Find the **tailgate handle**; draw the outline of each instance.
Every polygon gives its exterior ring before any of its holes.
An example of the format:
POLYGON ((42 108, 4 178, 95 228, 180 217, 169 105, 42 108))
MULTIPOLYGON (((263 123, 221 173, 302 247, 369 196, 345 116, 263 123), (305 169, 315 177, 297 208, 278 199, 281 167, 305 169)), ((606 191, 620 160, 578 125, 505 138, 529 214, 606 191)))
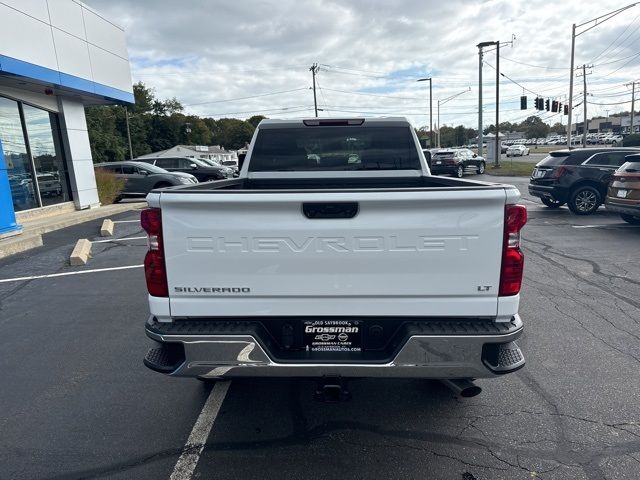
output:
POLYGON ((305 216, 310 219, 347 219, 355 217, 359 210, 359 204, 356 202, 335 202, 327 203, 324 202, 320 203, 303 203, 302 210, 305 216))

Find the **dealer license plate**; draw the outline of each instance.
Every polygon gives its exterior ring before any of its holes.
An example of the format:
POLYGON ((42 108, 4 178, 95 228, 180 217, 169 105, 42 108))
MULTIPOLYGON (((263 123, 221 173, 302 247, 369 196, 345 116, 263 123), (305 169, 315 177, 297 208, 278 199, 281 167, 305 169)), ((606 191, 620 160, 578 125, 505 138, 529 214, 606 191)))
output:
POLYGON ((355 320, 308 320, 303 322, 304 330, 303 338, 305 347, 308 351, 317 352, 361 352, 362 325, 361 321, 355 320))
POLYGON ((438 165, 442 164, 442 161, 436 161, 435 164, 438 165))
POLYGON ((625 198, 627 196, 628 192, 628 191, 624 189, 621 189, 617 191, 617 197, 621 198, 625 198))

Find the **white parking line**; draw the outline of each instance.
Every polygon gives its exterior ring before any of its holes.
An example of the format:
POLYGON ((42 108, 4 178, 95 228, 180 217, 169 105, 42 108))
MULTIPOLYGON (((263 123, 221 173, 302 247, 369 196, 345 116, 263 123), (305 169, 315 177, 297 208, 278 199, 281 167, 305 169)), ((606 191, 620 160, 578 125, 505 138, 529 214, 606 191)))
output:
POLYGON ((0 283, 16 282, 21 281, 26 281, 40 279, 59 277, 65 276, 76 275, 109 271, 125 270, 130 269, 141 268, 145 265, 131 265, 129 266, 111 267, 98 269, 82 270, 70 272, 66 272, 31 276, 10 278, 6 279, 0 279, 0 283))
POLYGON ((122 238, 106 239, 102 240, 92 241, 92 243, 104 243, 118 241, 136 240, 143 239, 147 239, 147 236, 139 236, 137 237, 126 237, 122 238))
POLYGON ((170 480, 191 480, 199 459, 221 406, 224 400, 231 382, 229 381, 223 381, 215 384, 208 397, 197 420, 196 421, 187 441, 170 477, 170 480))
POLYGON ((637 225, 615 224, 610 224, 606 225, 572 225, 572 228, 580 229, 587 228, 606 228, 604 229, 611 228, 638 228, 638 226, 637 225))
POLYGON ((129 220, 117 221, 113 221, 113 223, 138 223, 141 221, 138 219, 134 220, 129 220))

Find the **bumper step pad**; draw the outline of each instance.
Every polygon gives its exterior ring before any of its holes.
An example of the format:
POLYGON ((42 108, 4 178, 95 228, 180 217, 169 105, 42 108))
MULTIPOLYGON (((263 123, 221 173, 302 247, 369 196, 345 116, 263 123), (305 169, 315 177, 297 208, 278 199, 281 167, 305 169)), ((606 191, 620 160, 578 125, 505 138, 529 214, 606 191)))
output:
POLYGON ((485 365, 492 371, 497 374, 503 374, 512 372, 523 367, 525 363, 524 356, 515 341, 501 344, 493 344, 485 345, 482 358, 485 365))
POLYGON ((150 348, 144 358, 143 361, 146 366, 151 369, 163 373, 170 373, 176 370, 185 360, 184 349, 181 344, 173 343, 167 343, 154 348, 150 348))

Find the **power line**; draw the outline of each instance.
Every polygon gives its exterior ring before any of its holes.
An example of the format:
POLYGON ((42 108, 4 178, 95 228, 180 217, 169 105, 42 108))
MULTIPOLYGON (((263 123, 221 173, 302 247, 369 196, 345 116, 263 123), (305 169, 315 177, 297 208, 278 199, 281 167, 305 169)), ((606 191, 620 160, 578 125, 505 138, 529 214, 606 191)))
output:
POLYGON ((514 60, 510 58, 502 57, 501 60, 506 60, 514 63, 523 65, 535 68, 538 68, 550 70, 566 70, 566 68, 564 67, 552 67, 536 65, 531 64, 514 60))
POLYGON ((621 37, 638 18, 640 16, 636 16, 618 36, 602 51, 588 63, 593 64, 595 60, 599 58, 621 37))
POLYGON ((291 112, 297 109, 301 109, 306 110, 313 109, 313 106, 300 105, 298 106, 285 107, 273 109, 252 110, 248 111, 224 112, 220 112, 204 114, 200 114, 201 117, 216 117, 224 115, 241 114, 267 113, 278 112, 291 112))
POLYGON ((593 105, 603 106, 620 105, 626 104, 631 102, 631 100, 627 100, 627 101, 611 103, 600 103, 592 102, 588 101, 587 103, 593 105))
POLYGON ((366 96, 386 98, 400 99, 405 100, 424 100, 423 98, 413 97, 404 97, 388 95, 377 94, 373 94, 361 92, 353 91, 347 91, 335 89, 325 88, 326 91, 338 92, 339 93, 359 95, 366 96))
POLYGON ((308 86, 300 88, 282 91, 271 92, 260 94, 243 97, 231 98, 232 99, 217 100, 188 104, 182 105, 185 107, 204 105, 209 104, 229 102, 256 98, 287 93, 291 93, 297 91, 308 90, 308 86))
POLYGON ((602 79, 612 75, 622 69, 630 63, 636 58, 639 56, 640 56, 640 52, 636 54, 631 59, 620 67, 615 70, 599 77, 602 79))

